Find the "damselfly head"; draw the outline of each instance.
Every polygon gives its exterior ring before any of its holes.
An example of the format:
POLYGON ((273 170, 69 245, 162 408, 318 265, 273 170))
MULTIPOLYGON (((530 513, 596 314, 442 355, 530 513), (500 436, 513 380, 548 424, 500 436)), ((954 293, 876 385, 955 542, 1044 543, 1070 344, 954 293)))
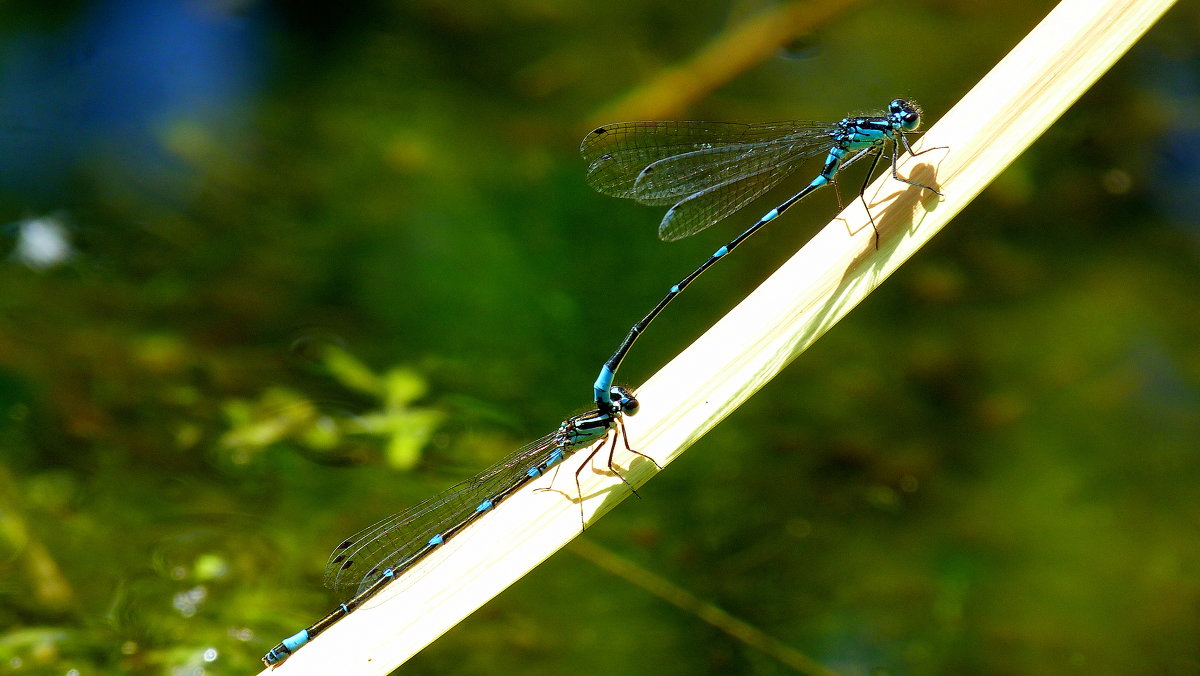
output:
POLYGON ((620 386, 613 386, 610 390, 610 397, 613 403, 614 409, 627 415, 635 415, 639 409, 640 405, 638 401, 628 389, 620 386))
POLYGON ((918 105, 909 101, 902 99, 895 99, 889 105, 889 117, 899 124, 903 131, 914 131, 919 127, 920 123, 921 112, 918 105))

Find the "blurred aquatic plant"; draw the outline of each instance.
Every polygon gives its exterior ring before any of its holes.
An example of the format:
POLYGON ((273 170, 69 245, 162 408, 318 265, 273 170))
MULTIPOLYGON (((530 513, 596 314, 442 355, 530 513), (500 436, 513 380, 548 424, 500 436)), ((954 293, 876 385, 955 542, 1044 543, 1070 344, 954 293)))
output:
POLYGON ((230 428, 221 436, 221 447, 233 454, 235 462, 248 462, 255 454, 276 446, 289 446, 330 458, 344 458, 350 455, 349 448, 361 446, 364 439, 382 451, 383 461, 391 468, 402 470, 411 468, 419 462, 422 452, 445 420, 445 413, 437 408, 414 405, 427 394, 428 384, 424 376, 411 367, 401 366, 378 373, 341 347, 329 346, 322 350, 318 361, 324 372, 338 385, 367 402, 352 411, 343 406, 335 410, 303 393, 287 387, 270 387, 255 399, 233 399, 223 406, 230 428))

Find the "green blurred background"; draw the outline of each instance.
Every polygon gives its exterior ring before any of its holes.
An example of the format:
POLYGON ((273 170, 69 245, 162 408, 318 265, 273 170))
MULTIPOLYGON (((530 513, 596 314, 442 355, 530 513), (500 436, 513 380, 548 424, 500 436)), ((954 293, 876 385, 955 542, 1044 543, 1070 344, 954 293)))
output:
MULTIPOLYGON (((898 95, 919 101, 933 123, 1056 4, 1050 0, 779 3, 529 0, 320 3, 110 0, 0 4, 0 512, 0 673, 250 673, 273 643, 317 619, 337 601, 319 582, 328 550, 347 534, 467 476, 587 405, 595 372, 633 322, 674 282, 757 213, 670 246, 655 238, 661 211, 595 195, 584 182, 577 141, 599 119, 671 116, 717 120, 828 119, 877 110, 898 95), (695 57, 721 45, 726 74, 695 57)), ((792 674, 799 654, 841 674, 1200 673, 1200 115, 1200 8, 1182 2, 927 248, 756 397, 585 535, 403 667, 406 674, 792 674), (778 641, 761 650, 662 600, 668 581, 778 641), (647 590, 596 565, 603 551, 663 578, 647 590)), ((620 374, 636 386, 763 279, 836 211, 832 193, 818 193, 691 288, 639 343, 620 374)))

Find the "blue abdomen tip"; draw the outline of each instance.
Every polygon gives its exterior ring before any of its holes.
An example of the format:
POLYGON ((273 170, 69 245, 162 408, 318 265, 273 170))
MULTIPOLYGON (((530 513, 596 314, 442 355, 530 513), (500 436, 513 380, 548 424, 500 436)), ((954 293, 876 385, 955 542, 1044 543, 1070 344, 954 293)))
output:
POLYGON ((289 652, 293 652, 308 642, 309 638, 308 630, 305 629, 283 640, 282 644, 289 652))
POLYGON ((761 218, 762 222, 767 222, 773 220, 780 215, 778 209, 773 209, 761 218))
POLYGON ((444 540, 442 535, 439 534, 432 537, 428 542, 429 545, 438 545, 442 544, 444 540))
POLYGON ((594 388, 597 401, 603 400, 607 398, 615 375, 606 363, 602 368, 598 377, 594 384, 594 388))
POLYGON ((728 253, 728 246, 723 246, 713 254, 713 258, 720 258, 728 253))

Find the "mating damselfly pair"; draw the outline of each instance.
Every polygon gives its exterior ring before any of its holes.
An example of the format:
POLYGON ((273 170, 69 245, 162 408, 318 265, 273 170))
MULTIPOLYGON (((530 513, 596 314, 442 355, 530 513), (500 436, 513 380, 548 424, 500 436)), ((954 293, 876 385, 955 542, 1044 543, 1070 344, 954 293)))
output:
MULTIPOLYGON (((592 390, 596 410, 566 419, 556 431, 516 451, 479 474, 427 500, 363 530, 339 544, 327 563, 324 584, 351 598, 321 620, 278 644, 262 658, 267 665, 277 664, 366 601, 445 542, 492 510, 496 505, 578 449, 597 444, 576 472, 575 483, 579 492, 579 475, 611 435, 607 467, 623 480, 612 464, 618 438, 624 436, 622 416, 635 414, 640 404, 631 392, 613 383, 619 366, 638 337, 674 298, 712 265, 804 197, 825 185, 835 185, 839 171, 869 156, 873 160, 858 195, 865 205, 864 190, 886 150, 889 154, 893 179, 939 194, 934 188, 899 176, 895 168, 901 146, 912 155, 907 135, 918 133, 922 113, 914 103, 896 98, 882 115, 849 117, 834 123, 800 121, 743 124, 684 121, 630 122, 602 126, 587 134, 579 150, 588 163, 587 180, 598 192, 651 205, 671 205, 658 228, 662 240, 677 240, 699 232, 733 214, 770 190, 815 156, 826 155, 821 170, 805 187, 771 210, 677 283, 629 332, 603 366, 592 390)), ((632 448, 625 436, 625 450, 653 461, 632 448)))

